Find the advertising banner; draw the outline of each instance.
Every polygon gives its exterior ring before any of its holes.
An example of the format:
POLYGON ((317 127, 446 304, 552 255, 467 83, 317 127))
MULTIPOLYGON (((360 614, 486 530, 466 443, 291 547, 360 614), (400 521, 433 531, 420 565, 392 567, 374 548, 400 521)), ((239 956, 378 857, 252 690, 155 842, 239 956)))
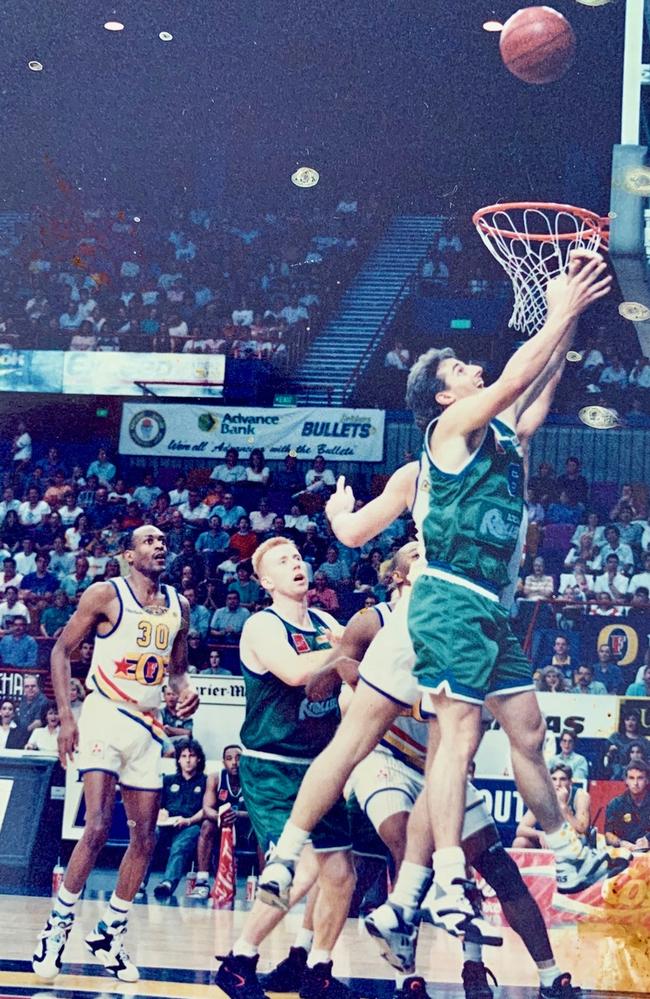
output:
POLYGON ((7 347, 0 347, 0 392, 26 392, 58 394, 62 392, 63 366, 63 352, 40 350, 18 350, 7 347))
POLYGON ((119 450, 121 454, 221 459, 229 447, 236 447, 241 459, 245 459, 253 448, 262 448, 269 459, 281 459, 291 451, 300 459, 309 460, 321 455, 326 458, 359 462, 380 462, 383 458, 385 412, 381 410, 307 407, 303 408, 287 407, 276 409, 169 404, 157 405, 125 403, 123 407, 119 450))
POLYGON ((628 674, 643 663, 645 654, 649 646, 650 632, 650 615, 646 615, 647 625, 638 619, 631 623, 624 618, 614 620, 590 614, 581 624, 582 650, 585 662, 595 662, 597 658, 597 649, 602 644, 608 644, 614 661, 628 674))
POLYGON ((205 355, 122 352, 101 352, 70 351, 63 354, 63 393, 68 394, 127 395, 158 397, 164 396, 200 398, 222 398, 225 373, 225 357, 221 355, 205 355))

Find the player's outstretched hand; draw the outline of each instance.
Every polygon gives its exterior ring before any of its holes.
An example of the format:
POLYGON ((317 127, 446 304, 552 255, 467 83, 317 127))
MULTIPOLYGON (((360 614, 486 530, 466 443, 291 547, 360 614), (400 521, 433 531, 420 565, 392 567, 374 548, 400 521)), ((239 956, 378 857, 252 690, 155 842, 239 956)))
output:
POLYGON ((547 288, 547 301, 549 313, 563 312, 577 318, 591 304, 608 293, 611 287, 612 277, 607 272, 607 264, 599 253, 586 250, 574 250, 570 252, 567 270, 549 281, 547 288))
POLYGON ((195 713, 199 705, 199 696, 195 689, 189 685, 184 687, 179 695, 175 712, 177 716, 183 719, 189 717, 195 713))
POLYGON ((77 725, 73 717, 61 720, 57 741, 59 758, 62 767, 66 767, 68 759, 72 762, 74 758, 74 753, 77 747, 79 735, 77 725))
POLYGON ((332 494, 326 503, 325 510, 327 516, 331 524, 336 516, 341 513, 353 512, 355 499, 351 486, 346 485, 345 478, 342 474, 337 480, 336 490, 332 494))

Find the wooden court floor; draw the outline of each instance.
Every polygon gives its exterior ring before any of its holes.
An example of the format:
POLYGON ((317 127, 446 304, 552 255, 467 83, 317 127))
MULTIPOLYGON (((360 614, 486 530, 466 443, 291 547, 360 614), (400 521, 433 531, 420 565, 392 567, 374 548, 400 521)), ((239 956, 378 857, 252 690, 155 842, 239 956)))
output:
MULTIPOLYGON (((109 996, 154 996, 169 999, 220 999, 224 995, 210 982, 218 964, 214 956, 227 953, 247 915, 244 911, 214 911, 201 903, 159 904, 153 900, 133 907, 126 946, 141 971, 141 981, 131 986, 114 981, 90 958, 83 945, 83 937, 104 909, 104 901, 83 900, 66 951, 63 972, 51 986, 34 977, 29 963, 36 937, 49 911, 50 899, 0 894, 0 998, 26 996, 42 999, 104 999, 109 996)), ((612 929, 571 926, 553 930, 551 936, 560 968, 571 971, 575 984, 582 985, 584 999, 600 996, 644 996, 650 993, 650 941, 645 931, 620 935, 612 929)), ((389 970, 358 921, 349 919, 334 954, 336 975, 351 983, 359 995, 371 999, 390 999, 394 989, 389 970)), ((461 953, 459 943, 445 934, 425 926, 420 936, 418 972, 427 980, 430 999, 464 999, 460 981, 461 953)), ((485 961, 497 977, 496 999, 532 999, 538 994, 534 967, 519 938, 508 929, 503 947, 485 949, 485 961)), ((260 971, 267 971, 286 955, 300 924, 301 914, 289 914, 261 949, 260 971)))

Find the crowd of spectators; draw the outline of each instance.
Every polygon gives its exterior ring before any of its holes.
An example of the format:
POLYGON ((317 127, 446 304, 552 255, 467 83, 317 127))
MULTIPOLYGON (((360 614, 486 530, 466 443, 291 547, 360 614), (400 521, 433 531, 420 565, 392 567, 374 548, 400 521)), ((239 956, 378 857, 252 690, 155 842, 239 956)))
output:
POLYGON ((370 198, 363 206, 350 199, 298 214, 269 214, 243 223, 215 211, 175 211, 170 219, 134 217, 131 212, 80 211, 71 217, 33 216, 24 222, 15 244, 0 251, 0 344, 5 346, 84 350, 119 350, 206 353, 271 360, 283 367, 293 344, 304 346, 357 269, 362 252, 380 224, 377 206, 370 198))

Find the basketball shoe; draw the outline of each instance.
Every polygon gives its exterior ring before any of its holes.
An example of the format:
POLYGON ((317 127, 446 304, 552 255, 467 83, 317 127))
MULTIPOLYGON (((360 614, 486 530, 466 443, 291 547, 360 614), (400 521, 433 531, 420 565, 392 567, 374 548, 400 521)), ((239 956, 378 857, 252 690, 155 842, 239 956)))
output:
POLYGON ((332 961, 319 963, 312 967, 305 967, 303 974, 299 992, 300 999, 343 999, 359 999, 356 993, 343 983, 332 976, 332 961))
POLYGON ((273 857, 263 870, 258 880, 257 896, 262 902, 286 912, 289 907, 289 895, 293 880, 295 866, 292 861, 284 860, 278 857, 273 857))
POLYGON ((75 918, 72 914, 60 916, 54 911, 50 916, 44 928, 39 935, 37 948, 32 959, 32 966, 34 974, 43 980, 52 981, 60 972, 62 964, 62 957, 65 946, 75 918))
POLYGON ((124 937, 127 927, 127 920, 115 921, 108 925, 101 919, 94 930, 85 937, 85 943, 90 952, 104 967, 106 971, 120 981, 131 983, 139 981, 139 971, 130 959, 124 947, 124 937))
POLYGON ((257 964, 260 956, 251 957, 230 953, 222 959, 222 962, 215 976, 215 984, 232 999, 268 999, 257 976, 257 964))
POLYGON ((418 926, 406 919, 402 907, 387 900, 365 918, 364 923, 366 930, 378 943, 381 954, 392 967, 407 975, 415 969, 415 956, 418 932, 418 926))
POLYGON ((426 982, 421 976, 413 976, 406 979, 399 990, 398 988, 393 995, 393 999, 430 999, 426 990, 426 982))
POLYGON ((581 988, 571 985, 571 975, 568 973, 561 973, 554 981, 551 986, 540 986, 539 999, 577 999, 581 994, 581 988))
POLYGON ((300 987, 304 970, 306 966, 308 953, 304 947, 290 947, 289 955, 267 974, 260 977, 262 987, 270 992, 296 992, 300 987))
POLYGON ((465 995, 465 999, 493 999, 493 992, 488 981, 488 975, 496 987, 498 984, 496 978, 490 970, 480 961, 465 961, 462 971, 462 979, 465 995))
POLYGON ((499 946, 503 945, 503 935, 499 928, 492 925, 483 917, 480 904, 480 896, 474 883, 463 878, 456 878, 451 882, 452 891, 442 893, 435 880, 423 901, 420 912, 421 918, 428 919, 436 926, 445 930, 453 936, 459 937, 469 942, 481 945, 499 946))

